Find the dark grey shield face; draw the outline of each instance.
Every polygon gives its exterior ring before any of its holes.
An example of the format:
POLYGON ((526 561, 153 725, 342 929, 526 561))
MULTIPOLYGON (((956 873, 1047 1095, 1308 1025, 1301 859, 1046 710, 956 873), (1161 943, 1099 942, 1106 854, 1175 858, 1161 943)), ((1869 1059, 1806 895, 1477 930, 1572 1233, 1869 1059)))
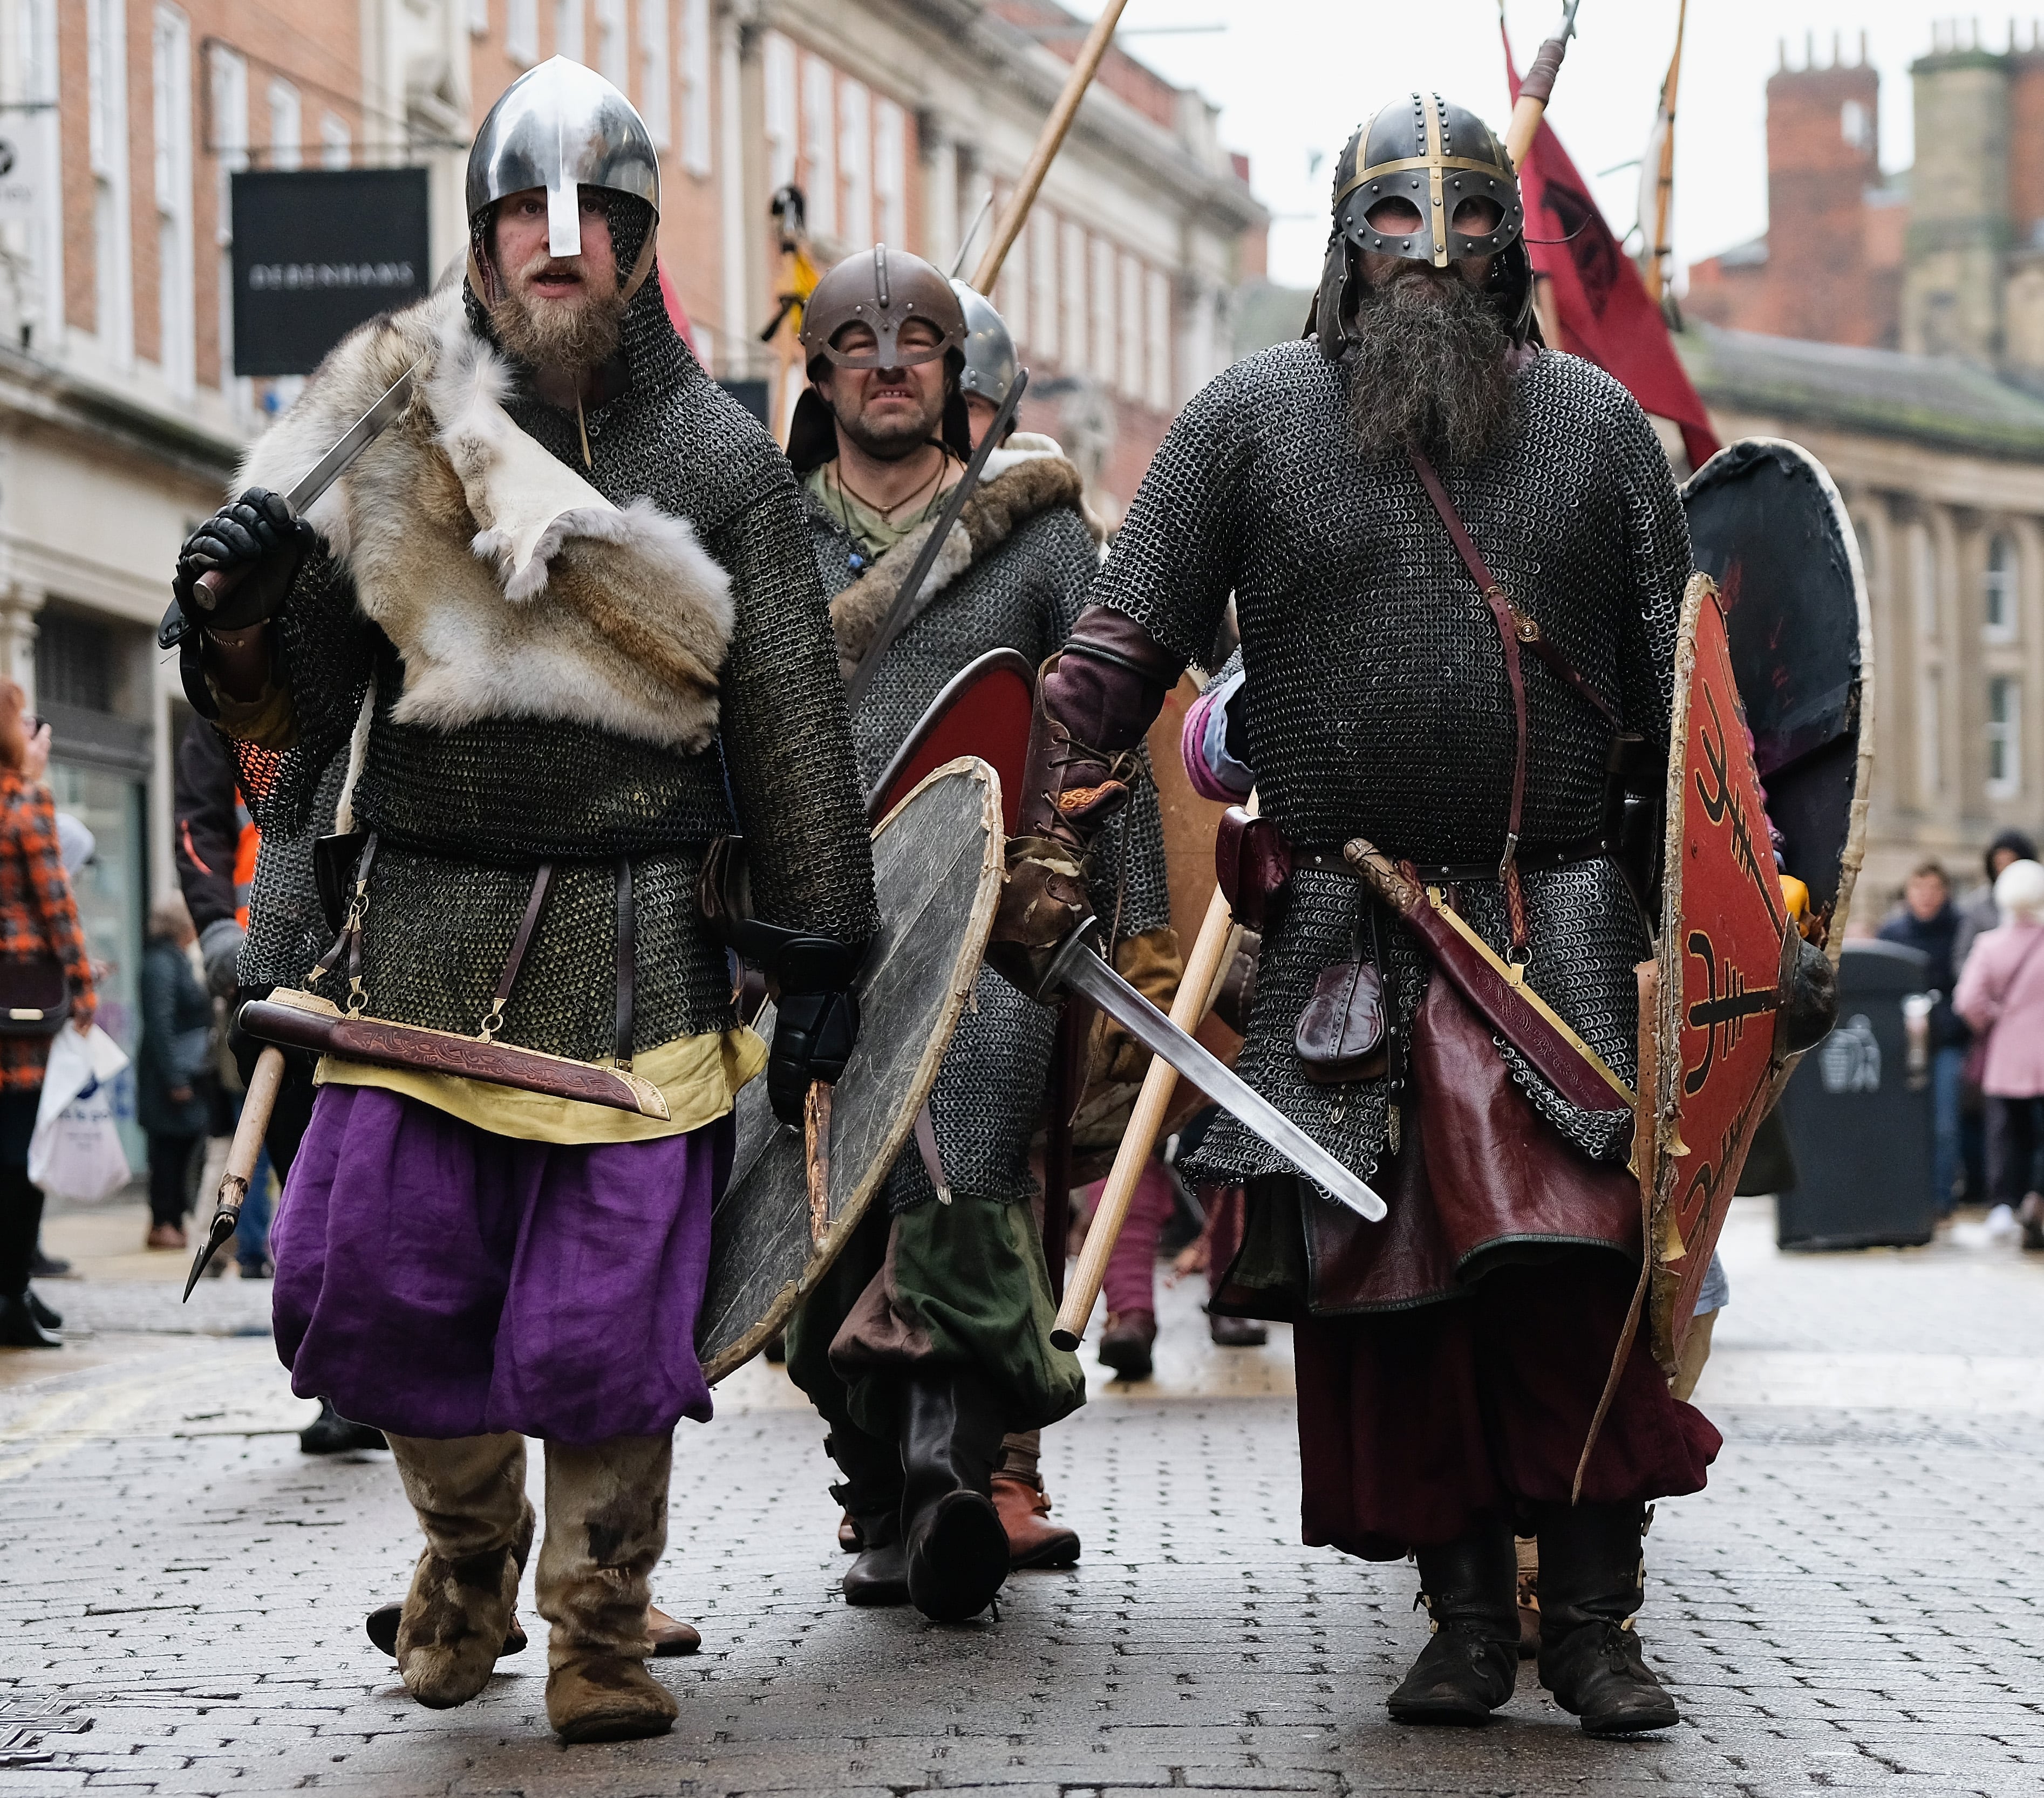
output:
POLYGON ((1463 108, 1417 93, 1381 108, 1361 132, 1355 172, 1336 194, 1335 226, 1355 248, 1443 266, 1452 259, 1493 255, 1520 238, 1524 215, 1517 179, 1504 150, 1482 120, 1463 108))

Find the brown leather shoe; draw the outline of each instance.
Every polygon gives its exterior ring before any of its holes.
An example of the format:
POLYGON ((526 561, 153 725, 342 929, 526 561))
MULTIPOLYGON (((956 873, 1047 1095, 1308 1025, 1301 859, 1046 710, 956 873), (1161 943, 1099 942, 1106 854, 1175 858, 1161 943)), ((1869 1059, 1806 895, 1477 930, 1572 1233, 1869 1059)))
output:
POLYGON ((1079 1560, 1082 1545, 1075 1530, 1047 1521, 1051 1504, 1040 1485, 1021 1475, 1003 1471, 993 1474, 990 1494, 1009 1541, 1011 1567, 1019 1569, 1069 1566, 1079 1560))
POLYGON ((1155 1313, 1147 1310, 1109 1313, 1097 1351, 1099 1360, 1122 1379, 1132 1381, 1149 1378, 1153 1371, 1152 1348, 1158 1332, 1155 1313))
POLYGON ((157 1224, 152 1226, 145 1238, 145 1248, 151 1250, 182 1250, 188 1245, 185 1230, 174 1224, 157 1224))
POLYGON ((647 1631, 654 1658, 667 1658, 697 1653, 701 1646, 700 1632, 693 1624, 672 1618, 657 1606, 648 1605, 647 1631))
POLYGON ((1268 1341, 1267 1327, 1258 1320, 1217 1314, 1209 1314, 1210 1340, 1215 1346, 1229 1348, 1261 1347, 1268 1341))

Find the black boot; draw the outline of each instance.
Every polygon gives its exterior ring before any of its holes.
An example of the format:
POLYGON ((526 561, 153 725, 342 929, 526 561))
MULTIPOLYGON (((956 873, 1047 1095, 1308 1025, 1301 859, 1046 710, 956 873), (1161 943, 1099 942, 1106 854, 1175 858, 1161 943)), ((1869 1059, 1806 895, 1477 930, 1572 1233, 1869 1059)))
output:
POLYGON ((62 1316, 41 1299, 30 1287, 25 1293, 24 1297, 30 1311, 46 1331, 55 1332, 63 1328, 62 1316))
POLYGON ((57 1337, 49 1333, 36 1315, 25 1289, 21 1294, 10 1296, 0 1295, 0 1347, 31 1348, 58 1348, 63 1345, 57 1337))
POLYGON ((1470 1532, 1447 1545, 1417 1551, 1422 1598, 1431 1619, 1433 1632, 1406 1677, 1388 1700, 1390 1717, 1401 1723, 1481 1724, 1512 1696, 1516 1683, 1519 1631, 1516 1599, 1516 1556, 1509 1520, 1501 1516, 1483 1518, 1470 1532))
POLYGON ((382 1432, 373 1427, 355 1423, 341 1416, 328 1399, 321 1398, 321 1415, 298 1434, 301 1451, 309 1455, 326 1455, 358 1450, 382 1450, 389 1446, 382 1432))
POLYGON ((1541 1636, 1539 1677, 1562 1708, 1579 1716, 1584 1732, 1597 1737, 1669 1728, 1681 1721, 1675 1703, 1644 1662, 1642 1647, 1629 1622, 1643 1601, 1643 1505, 1545 1505, 1538 1509, 1541 1636))
POLYGON ((990 1497, 992 1474, 1006 1427, 990 1388, 969 1369, 949 1368, 914 1375, 904 1385, 901 1402, 901 1460, 905 1482, 901 1512, 909 1596, 917 1609, 936 1621, 962 1621, 976 1616, 992 1602, 1010 1570, 1006 1533, 990 1497))
POLYGON ((857 1527, 860 1547, 841 1582, 847 1604, 862 1606, 899 1606, 909 1602, 907 1558, 902 1540, 901 1516, 903 1478, 900 1454, 895 1445, 873 1436, 845 1420, 834 1421, 824 1447, 847 1476, 829 1490, 857 1527))

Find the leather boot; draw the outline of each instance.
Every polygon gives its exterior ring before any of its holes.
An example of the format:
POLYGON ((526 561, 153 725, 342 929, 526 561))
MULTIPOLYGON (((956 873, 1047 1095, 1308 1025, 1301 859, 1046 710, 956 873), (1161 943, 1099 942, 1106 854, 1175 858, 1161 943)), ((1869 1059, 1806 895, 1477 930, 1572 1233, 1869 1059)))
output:
POLYGON ((899 1448, 846 1422, 835 1423, 824 1447, 847 1477, 829 1489, 857 1535, 856 1557, 840 1582, 847 1603, 862 1606, 898 1606, 909 1602, 907 1560, 901 1532, 902 1467, 899 1448))
POLYGON ((679 1711, 675 1698, 647 1672, 650 1575, 665 1547, 672 1444, 670 1437, 618 1436, 584 1447, 550 1441, 547 1447, 547 1528, 535 1574, 537 1609, 551 1624, 545 1699, 548 1720, 565 1744, 636 1739, 667 1734, 679 1711))
POLYGON ((394 1647, 402 1682, 416 1700, 429 1708, 448 1708, 466 1702, 482 1692, 511 1628, 521 1574, 532 1539, 533 1512, 524 1495, 524 1440, 513 1433, 444 1440, 396 1437, 391 1445, 402 1479, 428 1542, 404 1601, 394 1647))
POLYGON ((963 1621, 986 1609, 1005 1581, 1010 1566, 1008 1537, 989 1496, 993 1469, 1005 1429, 992 1390, 973 1371, 946 1367, 912 1374, 903 1386, 901 1401, 902 1524, 910 1601, 934 1621, 963 1621))
POLYGON ((1408 1675, 1388 1700, 1390 1717, 1401 1723, 1481 1725, 1514 1693, 1519 1658, 1516 1555, 1509 1520, 1500 1516, 1483 1518, 1468 1534, 1446 1545, 1417 1551, 1422 1600, 1431 1619, 1432 1634, 1408 1675))
POLYGON ((1541 1631, 1539 1677, 1561 1707, 1579 1717, 1584 1732, 1594 1736, 1618 1735, 1672 1727, 1681 1720, 1675 1703, 1645 1664, 1641 1645, 1630 1621, 1643 1601, 1643 1505, 1543 1505, 1538 1509, 1541 1631))
POLYGON ((1075 1530, 1048 1521, 1051 1503, 1039 1480, 1003 1470, 992 1476, 991 1497, 1006 1535, 1012 1569, 1061 1567, 1076 1564, 1082 1546, 1075 1530))
POLYGON ((1097 1351, 1100 1363, 1111 1369, 1119 1378, 1131 1381, 1149 1378, 1154 1371, 1152 1350, 1158 1332, 1155 1313, 1145 1310, 1133 1310, 1108 1314, 1097 1351))
POLYGON ((56 1348, 63 1346, 60 1340, 48 1331, 36 1316, 26 1290, 15 1296, 0 1295, 0 1347, 35 1348, 56 1348))

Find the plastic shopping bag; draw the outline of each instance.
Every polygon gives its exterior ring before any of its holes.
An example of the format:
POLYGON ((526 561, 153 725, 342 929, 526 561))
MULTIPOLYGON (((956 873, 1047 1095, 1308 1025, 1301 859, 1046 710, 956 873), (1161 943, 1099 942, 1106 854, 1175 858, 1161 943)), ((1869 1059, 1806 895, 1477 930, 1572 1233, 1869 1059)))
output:
POLYGON ((29 1178, 48 1194, 86 1203, 102 1199, 124 1187, 133 1176, 113 1119, 108 1083, 128 1066, 128 1058, 117 1045, 95 1024, 84 1036, 67 1025, 51 1041, 29 1160, 29 1178))

